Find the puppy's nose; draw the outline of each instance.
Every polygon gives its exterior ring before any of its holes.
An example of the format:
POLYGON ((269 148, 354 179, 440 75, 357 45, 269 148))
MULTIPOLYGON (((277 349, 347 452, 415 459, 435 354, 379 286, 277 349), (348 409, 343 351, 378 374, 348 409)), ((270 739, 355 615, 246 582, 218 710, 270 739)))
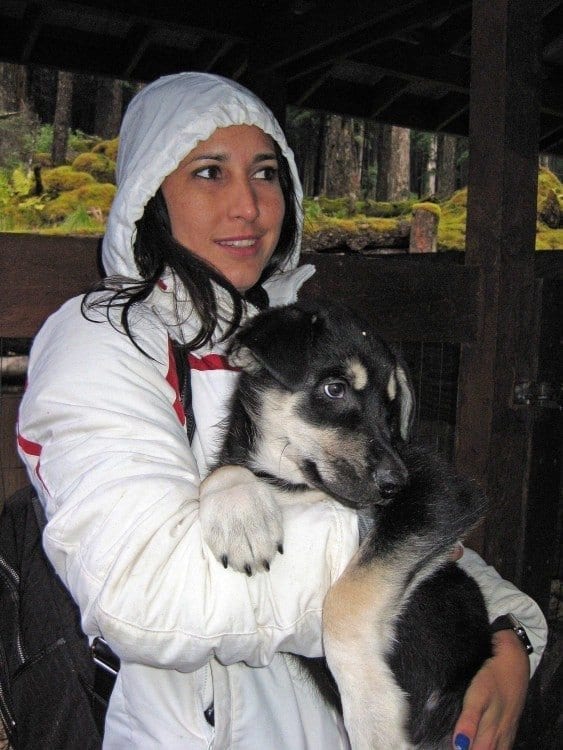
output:
POLYGON ((405 478, 397 471, 389 469, 379 469, 374 472, 375 483, 383 500, 390 500, 400 491, 405 484, 405 478))
POLYGON ((408 479, 408 471, 398 455, 389 453, 379 457, 372 474, 376 485, 382 500, 387 501, 391 500, 406 484, 408 479))

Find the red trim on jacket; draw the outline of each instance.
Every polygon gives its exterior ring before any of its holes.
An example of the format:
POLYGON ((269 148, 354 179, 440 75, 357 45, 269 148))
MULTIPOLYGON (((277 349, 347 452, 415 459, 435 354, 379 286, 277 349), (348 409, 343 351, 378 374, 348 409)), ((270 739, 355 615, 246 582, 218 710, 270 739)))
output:
POLYGON ((168 371, 166 375, 166 380, 174 390, 176 397, 173 404, 173 407, 179 420, 181 425, 185 425, 186 419, 181 399, 178 376, 174 354, 174 351, 172 342, 169 338, 168 352, 169 356, 169 364, 168 371))
POLYGON ((48 491, 40 471, 40 458, 42 451, 42 445, 27 439, 20 434, 18 428, 17 433, 17 443, 21 450, 27 455, 37 458, 37 462, 33 470, 48 494, 48 491))
POLYGON ((17 442, 22 451, 28 455, 37 457, 39 458, 41 454, 42 448, 40 444, 33 442, 25 438, 18 432, 17 437, 17 442))
POLYGON ((224 370, 236 372, 240 371, 240 368, 235 367, 230 364, 226 356, 211 354, 200 357, 190 353, 188 359, 191 369, 199 371, 224 370))

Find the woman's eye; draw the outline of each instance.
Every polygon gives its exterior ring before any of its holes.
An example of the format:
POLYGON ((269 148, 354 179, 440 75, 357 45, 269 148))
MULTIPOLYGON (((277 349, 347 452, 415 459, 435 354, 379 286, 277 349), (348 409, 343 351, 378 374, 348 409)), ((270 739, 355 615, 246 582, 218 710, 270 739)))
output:
POLYGON ((212 165, 202 168, 198 170, 194 173, 196 177, 200 177, 204 179, 211 180, 217 179, 220 175, 220 167, 212 165))
POLYGON ((257 171, 254 175, 255 178, 268 181, 273 181, 277 179, 278 173, 278 168, 271 166, 267 166, 257 171))
POLYGON ((345 396, 347 387, 346 383, 342 381, 333 381, 324 385, 324 392, 329 398, 334 399, 341 399, 345 396))

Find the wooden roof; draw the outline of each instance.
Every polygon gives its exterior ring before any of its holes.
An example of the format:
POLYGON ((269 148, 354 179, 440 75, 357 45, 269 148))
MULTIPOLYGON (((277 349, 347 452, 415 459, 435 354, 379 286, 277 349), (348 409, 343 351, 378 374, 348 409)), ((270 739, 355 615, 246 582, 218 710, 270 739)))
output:
MULTIPOLYGON (((357 116, 424 130, 468 134, 468 122, 472 4, 470 0, 317 0, 205 0, 197 2, 130 0, 29 0, 0 0, 0 56, 7 62, 44 65, 129 80, 148 81, 164 74, 190 69, 214 72, 245 82, 251 71, 276 78, 286 87, 288 104, 357 116)), ((529 0, 543 6, 542 100, 540 150, 563 155, 563 2, 559 0, 529 0)))

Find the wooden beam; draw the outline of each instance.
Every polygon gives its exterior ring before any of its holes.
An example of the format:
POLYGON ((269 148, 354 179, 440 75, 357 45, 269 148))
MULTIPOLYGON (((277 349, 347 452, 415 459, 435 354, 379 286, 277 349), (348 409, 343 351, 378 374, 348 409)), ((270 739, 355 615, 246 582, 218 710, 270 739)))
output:
POLYGON ((535 379, 538 330, 536 285, 534 269, 540 94, 540 4, 524 0, 473 0, 470 106, 470 159, 466 263, 480 272, 478 337, 471 343, 462 345, 460 372, 456 458, 459 469, 473 476, 488 492, 491 508, 479 541, 485 557, 506 577, 521 584, 530 450, 533 422, 529 408, 514 404, 514 385, 520 380, 535 379))
POLYGON ((58 237, 44 237, 22 234, 0 234, 0 337, 33 337, 45 319, 70 297, 85 292, 100 276, 98 257, 99 238, 58 237))
MULTIPOLYGON (((463 267, 460 253, 419 257, 304 254, 303 262, 315 264, 317 273, 303 291, 309 296, 321 296, 340 299, 374 322, 381 334, 394 341, 443 341, 453 343, 473 340, 476 330, 475 298, 478 276, 476 269, 463 267)), ((83 293, 101 277, 98 261, 99 238, 53 237, 18 234, 0 234, 0 337, 32 337, 45 319, 70 297, 83 293)))

